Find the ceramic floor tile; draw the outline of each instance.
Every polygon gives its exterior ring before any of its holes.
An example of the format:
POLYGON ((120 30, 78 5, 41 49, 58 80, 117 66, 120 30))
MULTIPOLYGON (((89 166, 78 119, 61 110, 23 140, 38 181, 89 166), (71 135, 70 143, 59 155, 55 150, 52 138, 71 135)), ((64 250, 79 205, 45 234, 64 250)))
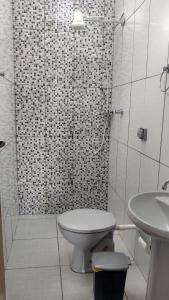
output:
POLYGON ((26 240, 17 240, 13 242, 13 244, 10 257, 7 265, 7 269, 14 268, 23 268, 36 267, 51 266, 55 266, 59 264, 57 239, 55 238, 53 239, 48 239, 26 240))
POLYGON ((17 218, 20 220, 32 220, 47 219, 55 219, 56 221, 57 217, 55 214, 50 214, 42 215, 44 214, 41 214, 37 215, 21 215, 17 218))
POLYGON ((73 250, 73 245, 68 242, 63 238, 60 237, 59 240, 59 249, 60 255, 61 265, 65 266, 69 266, 70 264, 71 259, 73 250))
POLYGON ((145 300, 146 288, 146 282, 137 266, 132 265, 129 269, 127 274, 126 287, 125 289, 128 300, 145 300))
MULTIPOLYGON (((63 299, 66 300, 94 300, 93 291, 93 275, 91 274, 78 274, 71 271, 69 267, 63 266, 61 267, 62 273, 63 295, 63 299)), ((124 296, 124 300, 127 300, 126 296, 124 296)))
POLYGON ((63 295, 64 299, 65 300, 93 300, 93 278, 92 274, 78 274, 71 271, 69 267, 63 266, 61 267, 62 273, 63 295))
POLYGON ((7 270, 6 273, 6 281, 7 295, 6 300, 62 300, 61 293, 61 287, 59 267, 55 268, 38 268, 7 270))
POLYGON ((28 219, 20 220, 16 231, 15 239, 25 239, 44 238, 52 238, 57 236, 56 219, 54 218, 47 218, 45 219, 28 219))

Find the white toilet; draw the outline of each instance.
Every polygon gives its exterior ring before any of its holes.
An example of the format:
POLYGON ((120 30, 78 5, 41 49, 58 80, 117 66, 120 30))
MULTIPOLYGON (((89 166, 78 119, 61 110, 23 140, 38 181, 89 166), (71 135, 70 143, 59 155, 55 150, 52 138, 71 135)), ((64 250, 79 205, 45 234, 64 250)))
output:
POLYGON ((71 269, 76 272, 81 273, 91 272, 91 255, 93 250, 98 251, 114 251, 114 245, 112 237, 115 224, 115 220, 112 214, 108 212, 95 209, 77 209, 75 210, 69 211, 59 215, 58 220, 58 224, 62 234, 67 241, 74 245, 74 250, 71 263, 71 269))

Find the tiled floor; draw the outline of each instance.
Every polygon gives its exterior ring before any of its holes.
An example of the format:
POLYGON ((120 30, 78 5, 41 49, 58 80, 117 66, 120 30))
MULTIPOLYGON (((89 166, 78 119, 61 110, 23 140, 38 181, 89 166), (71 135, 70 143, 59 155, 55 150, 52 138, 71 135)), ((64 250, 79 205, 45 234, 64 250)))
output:
MULTIPOLYGON (((93 287, 92 274, 77 274, 72 272, 69 267, 69 261, 73 247, 63 238, 56 225, 56 216, 27 216, 20 218, 16 234, 16 239, 13 244, 11 254, 8 263, 6 273, 7 300, 93 300, 92 285, 93 287)), ((146 283, 133 261, 128 273, 126 284, 126 293, 125 300, 145 300, 145 295, 146 283)), ((116 250, 129 254, 121 238, 116 233, 115 240, 116 250)))

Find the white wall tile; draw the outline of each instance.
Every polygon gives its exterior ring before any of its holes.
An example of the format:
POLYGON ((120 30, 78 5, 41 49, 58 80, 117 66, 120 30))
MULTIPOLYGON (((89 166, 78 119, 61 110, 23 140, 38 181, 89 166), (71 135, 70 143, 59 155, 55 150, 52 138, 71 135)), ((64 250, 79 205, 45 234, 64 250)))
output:
POLYGON ((111 138, 110 140, 110 144, 109 161, 109 183, 115 190, 116 184, 116 174, 117 170, 116 166, 117 160, 117 153, 118 145, 117 141, 116 141, 111 138))
POLYGON ((160 77, 161 76, 156 76, 158 77, 148 78, 146 81, 146 85, 145 104, 143 113, 144 121, 143 121, 145 128, 148 128, 148 138, 146 144, 142 143, 141 151, 144 153, 157 160, 159 160, 160 150, 161 137, 162 125, 163 112, 164 102, 164 96, 159 87, 160 77))
POLYGON ((123 28, 123 39, 122 58, 121 74, 120 79, 120 84, 131 82, 132 74, 132 69, 133 51, 133 46, 134 28, 134 16, 128 20, 123 28))
POLYGON ((0 21, 1 27, 10 26, 12 25, 12 1, 8 0, 10 1, 5 0, 1 0, 0 11, 0 21))
POLYGON ((117 169, 116 186, 116 191, 119 196, 123 202, 124 200, 125 202, 125 191, 126 173, 126 165, 127 151, 127 147, 124 145, 119 143, 118 146, 117 164, 117 169))
POLYGON ((113 86, 120 84, 121 80, 121 76, 122 76, 121 72, 122 64, 122 57, 123 37, 123 33, 121 27, 120 28, 119 26, 117 31, 115 31, 114 38, 114 49, 113 66, 113 86))
POLYGON ((140 160, 140 153, 134 150, 129 148, 128 151, 127 166, 127 170, 126 189, 126 201, 128 202, 129 198, 138 193, 139 189, 139 184, 140 160))
POLYGON ((155 191, 157 190, 158 182, 158 178, 159 164, 155 161, 145 156, 141 155, 141 159, 140 176, 140 183, 139 192, 144 192, 155 191))
POLYGON ((12 246, 12 226, 11 221, 10 210, 9 210, 6 217, 4 224, 4 233, 3 231, 4 236, 6 251, 6 256, 7 260, 8 260, 12 246))
MULTIPOLYGON (((116 207, 116 214, 118 219, 124 223, 131 223, 127 213, 127 201, 131 196, 140 192, 144 192, 160 190, 162 185, 169 177, 169 169, 163 165, 160 165, 160 175, 159 172, 159 164, 162 129, 163 129, 161 156, 161 162, 169 167, 169 96, 166 97, 164 116, 164 125, 163 123, 164 95, 160 90, 160 75, 163 66, 167 64, 168 49, 169 39, 168 35, 169 29, 168 12, 169 4, 167 0, 164 0, 163 6, 158 0, 137 0, 133 1, 124 0, 123 7, 118 6, 118 11, 124 10, 127 15, 132 15, 134 4, 135 1, 134 16, 134 30, 132 28, 132 16, 128 19, 124 28, 119 30, 123 33, 120 44, 116 42, 116 51, 114 77, 114 84, 121 85, 132 80, 132 86, 128 143, 127 145, 126 131, 122 129, 125 127, 126 123, 114 116, 111 125, 111 135, 119 141, 118 150, 115 192, 111 195, 111 211, 116 207), (148 129, 148 137, 146 143, 137 138, 137 130, 141 127, 148 129), (126 179, 123 170, 127 158, 127 177, 126 179), (125 146, 121 142, 132 148, 128 147, 125 158, 125 146), (133 48, 132 47, 132 32, 134 31, 133 48), (146 75, 154 77, 146 79, 146 75), (124 183, 126 181, 126 191, 124 188, 124 183), (116 57, 120 57, 119 64, 116 57), (158 175, 160 176, 158 188, 158 175), (125 204, 123 207, 123 201, 125 197, 125 204), (123 51, 121 52, 121 45, 123 51)), ((135 231, 126 231, 122 236, 125 243, 130 252, 133 256, 143 275, 147 280, 149 265, 149 255, 147 255, 138 242, 139 233, 135 231)), ((139 284, 137 291, 127 293, 129 300, 145 299, 146 282, 142 280, 143 285, 139 284)), ((112 108, 121 108, 122 91, 122 87, 119 86, 115 91, 112 104, 112 108)), ((133 285, 135 278, 135 274, 131 281, 133 285)))
POLYGON ((134 13, 135 7, 135 0, 124 0, 124 11, 126 19, 127 19, 134 13))
POLYGON ((135 19, 134 40, 134 46, 133 65, 132 80, 137 80, 145 77, 146 75, 147 54, 148 39, 148 35, 149 15, 149 0, 148 0, 144 2, 144 4, 136 11, 135 15, 135 19))
POLYGON ((128 84, 126 85, 120 86, 114 89, 113 97, 112 102, 112 109, 113 111, 118 110, 123 110, 123 115, 114 113, 112 116, 111 123, 111 136, 113 137, 119 141, 125 143, 127 143, 128 139, 128 132, 129 118, 130 98, 130 94, 131 86, 132 85, 128 84))
POLYGON ((143 142, 137 138, 137 131, 140 127, 144 127, 143 124, 142 119, 143 121, 143 116, 145 100, 145 80, 143 80, 136 82, 132 83, 131 103, 130 118, 129 138, 129 145, 133 147, 138 150, 140 150, 141 146, 141 145, 143 142))
POLYGON ((119 18, 120 18, 124 10, 124 0, 117 0, 119 1, 115 1, 115 12, 117 20, 119 18))
POLYGON ((160 1, 156 0, 152 0, 151 2, 150 9, 150 20, 149 37, 148 58, 148 68, 147 72, 148 76, 149 76, 161 73, 163 68, 167 63, 168 52, 169 32, 169 21, 168 17, 169 5, 169 1, 167 0, 163 0, 162 5, 161 5, 160 1))
MULTIPOLYGON (((8 25, 9 26, 2 26, 2 24, 1 23, 0 32, 0 60, 1 64, 0 71, 5 73, 6 78, 10 79, 13 83, 14 79, 14 72, 13 53, 13 34, 12 27, 8 25)), ((0 7, 1 9, 1 5, 0 7)))
MULTIPOLYGON (((138 193, 139 189, 139 182, 140 162, 140 153, 136 151, 129 148, 128 151, 127 166, 127 170, 126 189, 126 202, 134 195, 138 193)), ((129 230, 124 232, 123 237, 127 247, 133 256, 134 256, 135 244, 136 235, 136 231, 134 230, 129 230)), ((127 211, 128 210, 126 210, 124 218, 124 222, 125 224, 129 224, 133 222, 128 218, 127 211)))
POLYGON ((12 111, 12 100, 14 100, 13 97, 12 92, 12 88, 11 84, 3 79, 0 79, 0 136, 2 141, 3 139, 6 143, 7 142, 10 140, 13 135, 14 123, 14 111, 12 111))
POLYGON ((157 77, 148 78, 147 80, 138 82, 133 84, 132 97, 131 107, 130 128, 130 133, 129 144, 143 153, 159 161, 161 138, 162 124, 163 110, 164 100, 164 96, 159 87, 159 81, 160 79, 158 75, 157 77), (139 127, 148 128, 148 135, 146 143, 137 138, 137 131, 139 127), (145 95, 144 92, 144 83, 145 85, 145 95))
POLYGON ((135 0, 135 9, 136 9, 140 6, 146 1, 144 0, 135 0))
POLYGON ((108 195, 109 193, 108 200, 108 211, 112 212, 113 216, 114 215, 117 224, 121 224, 123 223, 124 215, 124 209, 125 211, 124 203, 120 198, 113 190, 111 186, 109 184, 109 190, 108 195))
MULTIPOLYGON (((166 95, 165 104, 164 121, 163 127, 162 144, 161 161, 163 163, 169 166, 169 95, 166 95)), ((168 82, 167 85, 169 83, 169 79, 168 78, 168 82)))

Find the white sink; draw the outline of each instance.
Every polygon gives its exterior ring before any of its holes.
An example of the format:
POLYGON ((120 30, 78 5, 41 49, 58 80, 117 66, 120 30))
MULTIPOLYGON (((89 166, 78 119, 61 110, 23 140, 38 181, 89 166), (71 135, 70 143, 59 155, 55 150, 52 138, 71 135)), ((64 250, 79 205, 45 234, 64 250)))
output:
POLYGON ((146 300, 169 300, 169 193, 165 192, 150 192, 148 193, 144 193, 134 196, 129 200, 128 207, 128 214, 130 218, 137 227, 145 232, 151 236, 151 252, 150 269, 147 289, 146 300))
POLYGON ((131 219, 135 224, 136 226, 144 231, 151 236, 167 239, 169 239, 169 193, 161 192, 150 192, 152 193, 147 193, 139 194, 133 197, 129 200, 128 207, 128 214, 131 219))

